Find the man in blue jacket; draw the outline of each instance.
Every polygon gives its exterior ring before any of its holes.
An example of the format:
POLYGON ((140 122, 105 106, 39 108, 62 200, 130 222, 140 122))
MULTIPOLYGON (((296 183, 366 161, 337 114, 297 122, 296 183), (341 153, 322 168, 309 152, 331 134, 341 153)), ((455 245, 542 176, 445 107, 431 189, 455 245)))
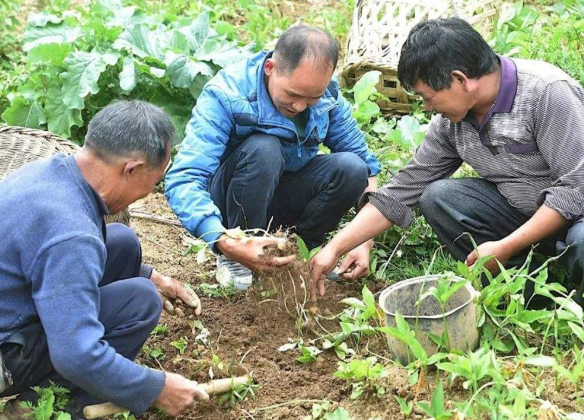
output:
POLYGON ((31 386, 46 386, 54 382, 70 390, 74 418, 82 418, 80 410, 84 405, 109 400, 139 415, 152 405, 174 416, 189 407, 195 398, 207 398, 205 391, 194 382, 176 374, 147 368, 133 362, 159 318, 162 305, 157 289, 169 297, 179 297, 190 306, 196 306, 195 313, 201 313, 198 298, 178 281, 162 275, 142 264, 140 245, 136 236, 127 226, 119 224, 104 225, 103 215, 120 211, 136 200, 145 197, 161 178, 170 157, 170 146, 174 130, 163 110, 146 103, 133 101, 113 104, 100 111, 90 123, 84 146, 73 156, 60 155, 27 165, 0 182, 0 368, 0 398, 20 394, 17 400, 5 404, 0 420, 24 419, 19 401, 37 400, 31 386))
MULTIPOLYGON (((343 214, 355 204, 364 191, 375 189, 380 165, 368 149, 364 138, 351 114, 351 106, 340 94, 337 80, 331 80, 338 60, 338 45, 331 35, 319 29, 300 25, 288 29, 280 38, 273 52, 263 52, 219 72, 205 87, 198 100, 173 166, 166 176, 166 194, 170 205, 182 223, 192 234, 205 240, 214 252, 219 253, 217 276, 220 284, 246 290, 252 282, 252 270, 261 269, 263 264, 282 265, 292 260, 287 257, 275 258, 267 262, 260 258, 264 248, 276 241, 259 237, 244 240, 232 238, 225 234, 225 228, 260 229, 294 227, 310 249, 323 243, 326 234, 335 228, 343 214), (317 154, 321 143, 329 149, 332 154, 317 154)), ((353 276, 363 275, 368 269, 368 254, 372 242, 367 242, 348 254, 345 264, 353 266, 353 276)))

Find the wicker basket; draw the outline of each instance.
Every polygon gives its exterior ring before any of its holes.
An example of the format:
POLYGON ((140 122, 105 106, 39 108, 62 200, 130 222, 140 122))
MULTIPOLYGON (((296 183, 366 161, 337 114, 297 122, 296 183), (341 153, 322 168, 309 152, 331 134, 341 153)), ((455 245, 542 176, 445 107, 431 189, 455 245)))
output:
POLYGON ((397 78, 397 67, 402 46, 413 26, 424 20, 457 16, 465 19, 471 24, 484 36, 490 33, 499 10, 499 0, 359 0, 354 11, 351 30, 349 35, 344 65, 340 79, 342 87, 352 87, 361 76, 371 70, 379 70, 382 74, 377 90, 389 99, 378 103, 385 117, 410 113, 409 103, 412 98, 401 86, 397 78))
MULTIPOLYGON (((0 127, 0 181, 11 173, 28 163, 44 158, 50 157, 58 153, 72 154, 79 149, 79 146, 50 132, 20 127, 6 126, 8 127, 0 127)), ((111 223, 115 222, 129 225, 130 217, 129 211, 126 209, 116 214, 106 216, 106 222, 111 223)))

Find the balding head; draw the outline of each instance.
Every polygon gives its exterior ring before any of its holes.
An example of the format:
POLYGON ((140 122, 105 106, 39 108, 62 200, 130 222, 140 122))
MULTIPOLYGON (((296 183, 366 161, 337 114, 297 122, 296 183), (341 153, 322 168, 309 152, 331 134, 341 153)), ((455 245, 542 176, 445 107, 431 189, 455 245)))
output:
POLYGON ((286 30, 279 39, 274 50, 274 58, 278 63, 278 70, 286 74, 293 72, 304 60, 311 61, 316 65, 321 66, 324 71, 327 67, 334 71, 338 61, 339 49, 338 44, 334 38, 326 31, 316 28, 304 25, 297 25, 286 30))

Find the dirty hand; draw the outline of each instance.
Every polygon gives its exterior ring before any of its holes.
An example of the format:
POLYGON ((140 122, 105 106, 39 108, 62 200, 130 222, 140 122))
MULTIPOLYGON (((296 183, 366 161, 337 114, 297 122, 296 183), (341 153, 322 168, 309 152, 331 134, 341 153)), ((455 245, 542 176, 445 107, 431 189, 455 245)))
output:
POLYGON ((163 303, 166 310, 168 306, 165 302, 164 298, 173 299, 179 299, 194 310, 195 315, 200 315, 202 308, 200 300, 196 293, 190 288, 186 286, 181 282, 169 276, 165 276, 154 270, 151 275, 151 279, 163 296, 163 303))
POLYGON ((154 407, 164 410, 169 416, 176 416, 185 410, 191 408, 195 399, 205 400, 209 399, 209 396, 202 387, 199 386, 197 382, 189 380, 180 375, 168 372, 166 372, 165 384, 160 394, 154 403, 154 407))
POLYGON ((373 241, 369 240, 347 253, 345 258, 339 268, 338 271, 345 280, 355 280, 365 276, 369 273, 369 259, 370 251, 373 245, 373 241))
POLYGON ((326 275, 330 273, 336 266, 338 259, 338 254, 329 244, 323 248, 311 259, 309 263, 312 273, 310 285, 310 298, 311 302, 316 302, 317 296, 317 291, 320 296, 324 296, 325 292, 325 283, 326 275))
POLYGON ((217 243, 216 247, 229 259, 236 261, 254 271, 262 271, 285 265, 291 262, 295 259, 294 255, 279 257, 274 257, 270 259, 262 259, 261 256, 264 255, 264 249, 269 246, 277 246, 281 239, 270 237, 247 237, 239 239, 235 239, 224 235, 220 239, 217 243))
POLYGON ((506 265, 508 261, 514 254, 513 250, 503 241, 490 241, 479 245, 477 249, 472 251, 467 257, 465 262, 469 267, 473 268, 479 257, 493 256, 494 257, 484 263, 484 267, 493 274, 497 274, 499 271, 498 260, 502 265, 506 265))

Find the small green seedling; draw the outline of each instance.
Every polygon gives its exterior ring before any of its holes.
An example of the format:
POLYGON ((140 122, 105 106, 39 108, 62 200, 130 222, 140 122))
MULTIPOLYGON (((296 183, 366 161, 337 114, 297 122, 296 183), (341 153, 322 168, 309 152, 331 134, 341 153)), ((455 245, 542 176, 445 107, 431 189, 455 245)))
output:
POLYGON ((24 401, 20 403, 21 407, 32 410, 32 418, 35 420, 49 420, 53 418, 56 420, 71 420, 70 414, 63 412, 69 401, 69 390, 50 381, 50 386, 45 388, 37 387, 31 388, 38 394, 38 398, 36 404, 29 401, 24 401))
POLYGON ((151 331, 150 335, 153 336, 165 335, 167 333, 168 329, 166 325, 158 325, 151 331))
POLYGON ((304 261, 308 262, 319 252, 321 248, 320 246, 312 249, 313 250, 309 250, 302 238, 298 237, 297 238, 297 244, 299 251, 299 255, 304 261))
POLYGON ((236 388, 231 390, 220 397, 218 401, 219 405, 224 406, 235 407, 238 403, 242 402, 248 398, 255 400, 256 396, 256 392, 260 386, 253 383, 253 380, 250 376, 248 382, 236 388))
POLYGON ((218 284, 213 284, 203 283, 199 285, 198 290, 205 296, 212 298, 222 298, 229 299, 237 294, 237 289, 231 285, 224 287, 218 284))
POLYGON ((301 354, 296 360, 302 363, 306 363, 315 362, 317 359, 317 357, 322 351, 316 347, 312 346, 306 346, 299 344, 298 347, 301 354))
POLYGON ((370 391, 376 396, 381 396, 385 394, 385 388, 375 383, 379 379, 387 376, 387 374, 383 366, 377 362, 377 358, 373 357, 365 359, 354 359, 347 363, 339 362, 339 367, 334 376, 345 380, 350 383, 353 389, 350 399, 355 399, 362 395, 364 391, 370 391))
POLYGON ((400 407, 400 411, 406 416, 410 416, 412 414, 414 406, 414 401, 410 401, 408 402, 404 399, 398 396, 395 397, 400 407))
POLYGON ((324 419, 325 420, 354 420, 354 417, 351 417, 346 409, 339 407, 334 412, 325 414, 324 419))
POLYGON ((417 403, 417 406, 425 413, 430 417, 436 420, 450 420, 452 417, 452 412, 445 410, 445 405, 443 388, 441 380, 437 386, 433 394, 432 399, 430 404, 423 402, 417 403))
POLYGON ((180 355, 184 355, 185 352, 188 344, 188 340, 186 336, 182 336, 179 340, 171 342, 170 345, 174 347, 178 350, 180 355))

